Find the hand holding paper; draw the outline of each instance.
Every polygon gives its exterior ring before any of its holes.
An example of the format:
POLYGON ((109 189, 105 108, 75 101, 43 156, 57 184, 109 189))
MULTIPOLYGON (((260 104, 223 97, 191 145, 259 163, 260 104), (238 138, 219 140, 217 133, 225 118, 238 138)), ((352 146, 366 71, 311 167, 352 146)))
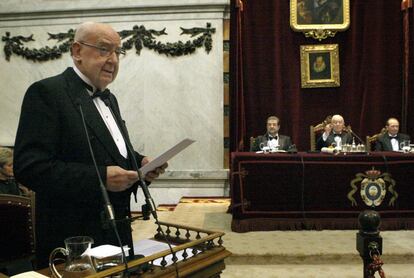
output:
POLYGON ((154 159, 150 161, 145 163, 144 159, 143 158, 143 163, 144 165, 138 170, 140 171, 142 176, 148 177, 151 178, 151 175, 146 175, 154 171, 153 175, 154 173, 157 177, 161 172, 162 174, 167 166, 168 166, 167 161, 183 150, 190 145, 196 141, 188 138, 183 140, 159 156, 154 159))
MULTIPOLYGON (((145 179, 147 182, 151 182, 155 179, 158 178, 159 175, 164 173, 166 168, 168 167, 168 163, 167 162, 165 163, 159 167, 158 167, 151 171, 146 174, 145 179)), ((149 157, 144 157, 142 161, 142 165, 144 165, 150 162, 153 159, 147 158, 149 157)))

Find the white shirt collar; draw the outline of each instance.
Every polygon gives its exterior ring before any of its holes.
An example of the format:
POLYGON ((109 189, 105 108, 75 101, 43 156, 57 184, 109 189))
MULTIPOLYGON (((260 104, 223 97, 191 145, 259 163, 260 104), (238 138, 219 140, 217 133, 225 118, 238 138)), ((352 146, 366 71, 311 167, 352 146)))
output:
POLYGON ((77 65, 73 65, 73 68, 75 72, 85 83, 89 85, 93 88, 93 92, 89 92, 89 89, 88 91, 91 96, 95 90, 96 92, 96 88, 92 83, 89 78, 82 73, 76 66, 77 65))

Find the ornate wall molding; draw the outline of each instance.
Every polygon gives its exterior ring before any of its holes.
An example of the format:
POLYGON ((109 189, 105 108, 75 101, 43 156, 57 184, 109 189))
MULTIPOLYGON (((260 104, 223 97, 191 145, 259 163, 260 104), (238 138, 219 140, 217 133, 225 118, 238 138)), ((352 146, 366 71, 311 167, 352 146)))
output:
MULTIPOLYGON (((135 48, 136 54, 140 55, 141 50, 145 47, 163 55, 176 57, 194 53, 197 48, 203 47, 208 54, 212 48, 212 35, 216 30, 212 28, 210 23, 206 23, 206 28, 195 27, 186 29, 180 26, 181 31, 181 35, 189 35, 196 38, 192 40, 182 41, 162 43, 155 38, 164 35, 168 35, 165 31, 166 28, 159 30, 147 29, 143 26, 134 25, 131 30, 123 30, 118 32, 122 40, 127 40, 122 42, 122 48, 128 50, 135 48)), ((46 46, 38 49, 36 48, 28 49, 24 44, 30 41, 34 41, 33 34, 29 36, 25 37, 21 35, 13 36, 7 31, 1 40, 5 42, 4 51, 6 60, 9 61, 13 54, 24 57, 26 59, 34 61, 46 61, 60 58, 65 53, 69 51, 74 38, 75 30, 70 28, 67 32, 55 34, 49 33, 49 40, 57 40, 57 44, 52 47, 46 46)))

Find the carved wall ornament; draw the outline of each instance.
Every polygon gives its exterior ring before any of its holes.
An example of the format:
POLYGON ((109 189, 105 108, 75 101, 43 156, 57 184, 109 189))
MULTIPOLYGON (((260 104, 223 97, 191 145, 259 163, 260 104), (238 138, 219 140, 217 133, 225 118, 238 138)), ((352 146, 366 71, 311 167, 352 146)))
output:
MULTIPOLYGON (((206 28, 197 27, 188 29, 180 27, 182 31, 180 35, 190 35, 190 38, 197 37, 191 40, 162 43, 155 38, 166 34, 165 28, 159 31, 151 29, 147 29, 142 25, 140 26, 136 25, 130 30, 123 30, 118 32, 122 41, 122 48, 127 51, 135 47, 135 51, 139 56, 143 47, 153 50, 160 54, 177 57, 194 53, 196 49, 203 47, 208 54, 212 48, 212 36, 215 32, 215 28, 211 28, 211 23, 206 23, 206 28)), ((28 42, 34 41, 33 34, 27 37, 19 35, 13 37, 10 32, 6 32, 5 36, 2 37, 2 41, 5 42, 4 51, 6 60, 9 61, 13 54, 20 56, 32 61, 46 61, 60 58, 65 53, 69 51, 74 39, 75 30, 70 28, 67 32, 55 34, 48 33, 49 39, 58 41, 53 47, 46 46, 41 48, 29 48, 24 45, 28 42)))

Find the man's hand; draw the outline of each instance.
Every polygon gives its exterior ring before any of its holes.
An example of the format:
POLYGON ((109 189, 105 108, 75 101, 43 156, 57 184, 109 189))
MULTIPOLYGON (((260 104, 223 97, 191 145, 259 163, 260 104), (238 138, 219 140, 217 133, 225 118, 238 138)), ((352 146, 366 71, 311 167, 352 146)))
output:
POLYGON ((122 168, 118 166, 108 166, 107 169, 107 176, 106 180, 107 188, 108 191, 116 192, 123 191, 127 189, 133 185, 134 183, 138 181, 138 175, 136 171, 129 171, 122 168))
MULTIPOLYGON (((159 176, 159 175, 164 173, 166 168, 168 167, 168 163, 165 163, 161 166, 156 168, 152 171, 147 173, 145 177, 145 179, 147 182, 151 182, 159 176)), ((151 161, 151 160, 149 157, 145 157, 142 159, 141 166, 143 166, 151 161)))

